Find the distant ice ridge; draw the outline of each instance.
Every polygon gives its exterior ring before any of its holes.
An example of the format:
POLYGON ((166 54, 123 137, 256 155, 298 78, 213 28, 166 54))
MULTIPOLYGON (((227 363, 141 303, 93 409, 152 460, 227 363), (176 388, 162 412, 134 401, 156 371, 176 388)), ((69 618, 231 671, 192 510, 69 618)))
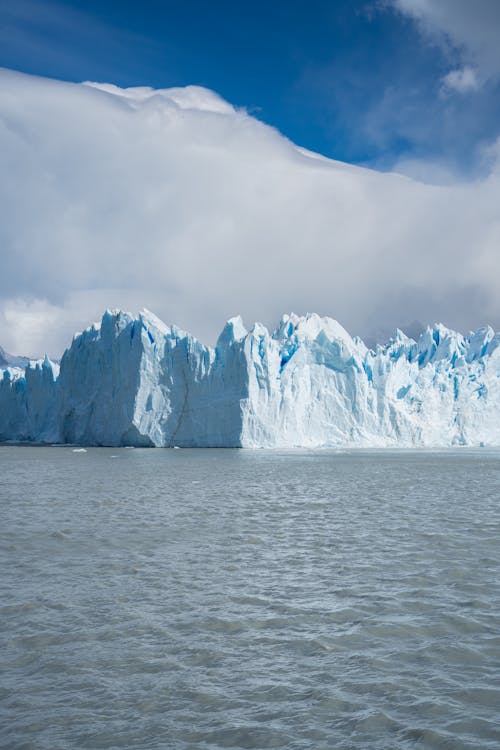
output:
POLYGON ((47 359, 30 363, 23 369, 9 366, 0 371, 0 441, 27 441, 97 445, 272 448, 346 446, 442 447, 457 445, 500 445, 500 336, 489 327, 479 329, 467 338, 439 324, 426 329, 416 342, 398 330, 387 344, 370 351, 359 338, 352 338, 336 320, 315 315, 284 315, 274 334, 257 322, 249 333, 238 316, 227 322, 214 349, 201 344, 192 336, 174 326, 167 326, 146 309, 136 317, 121 311, 106 311, 101 322, 76 335, 59 366, 47 359))
POLYGON ((0 369, 4 369, 10 367, 20 368, 24 368, 29 362, 29 358, 25 357, 12 355, 8 353, 0 346, 0 369))

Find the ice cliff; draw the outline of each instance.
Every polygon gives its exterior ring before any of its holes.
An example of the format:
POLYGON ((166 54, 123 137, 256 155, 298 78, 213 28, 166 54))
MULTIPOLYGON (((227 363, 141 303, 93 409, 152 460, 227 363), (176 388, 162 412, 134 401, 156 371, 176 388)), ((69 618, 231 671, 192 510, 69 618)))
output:
POLYGON ((10 366, 0 370, 0 440, 109 445, 208 447, 223 446, 259 447, 500 445, 500 336, 487 326, 465 337, 440 325, 427 328, 416 342, 398 330, 387 344, 370 351, 359 338, 352 338, 337 321, 312 314, 304 316, 284 315, 274 334, 258 323, 248 333, 239 317, 228 321, 213 350, 174 326, 167 326, 147 310, 136 317, 120 311, 107 311, 100 322, 76 336, 58 366, 47 359, 30 363, 23 369, 10 366))

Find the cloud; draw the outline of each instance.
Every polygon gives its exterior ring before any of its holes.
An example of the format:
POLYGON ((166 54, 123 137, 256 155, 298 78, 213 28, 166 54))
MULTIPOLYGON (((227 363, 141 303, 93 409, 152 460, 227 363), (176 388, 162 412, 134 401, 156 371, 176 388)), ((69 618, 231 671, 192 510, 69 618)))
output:
POLYGON ((472 68, 467 66, 461 69, 452 70, 441 79, 442 85, 442 89, 445 93, 449 91, 453 91, 464 94, 478 89, 480 85, 475 72, 472 68))
POLYGON ((431 41, 440 45, 452 59, 460 59, 465 65, 463 71, 467 75, 460 77, 460 70, 450 71, 459 75, 452 77, 452 83, 458 83, 455 89, 462 93, 464 89, 459 85, 472 80, 467 70, 475 69, 476 89, 478 84, 492 78, 497 79, 500 75, 500 46, 498 42, 500 30, 500 3, 496 0, 414 0, 386 0, 388 4, 417 23, 422 33, 431 41))
POLYGON ((401 176, 362 169, 304 152, 271 128, 204 89, 131 90, 59 82, 0 70, 0 343, 9 351, 34 355, 62 352, 76 330, 99 318, 105 307, 147 308, 212 343, 227 317, 240 312, 250 324, 255 318, 274 325, 283 311, 316 311, 336 317, 353 332, 366 333, 373 326, 439 319, 460 329, 500 322, 499 221, 500 178, 497 149, 489 151, 490 169, 486 178, 467 184, 429 185, 401 176))
POLYGON ((66 322, 61 316, 60 308, 51 304, 46 300, 22 298, 4 299, 0 313, 0 330, 4 332, 7 343, 16 347, 20 344, 26 352, 36 352, 49 331, 54 332, 62 326, 62 335, 67 336, 66 322))

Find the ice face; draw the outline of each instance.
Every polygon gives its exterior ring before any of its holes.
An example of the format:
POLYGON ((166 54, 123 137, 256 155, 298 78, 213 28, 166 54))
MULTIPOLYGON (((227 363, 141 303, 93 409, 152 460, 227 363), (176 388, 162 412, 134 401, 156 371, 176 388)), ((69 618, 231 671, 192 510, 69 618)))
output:
POLYGON ((24 370, 18 368, 7 368, 0 372, 0 441, 19 441, 52 442, 60 439, 56 423, 55 406, 59 366, 46 359, 28 363, 24 370))
POLYGON ((30 363, 25 368, 7 367, 0 371, 0 440, 76 443, 90 445, 271 447, 500 445, 500 336, 487 326, 465 337, 438 324, 427 328, 415 342, 398 330, 387 344, 370 351, 360 339, 352 338, 336 320, 316 315, 284 315, 273 334, 257 322, 249 332, 239 317, 229 320, 213 350, 175 326, 168 326, 146 309, 137 316, 115 310, 104 313, 101 323, 76 336, 58 366, 47 359, 30 363))

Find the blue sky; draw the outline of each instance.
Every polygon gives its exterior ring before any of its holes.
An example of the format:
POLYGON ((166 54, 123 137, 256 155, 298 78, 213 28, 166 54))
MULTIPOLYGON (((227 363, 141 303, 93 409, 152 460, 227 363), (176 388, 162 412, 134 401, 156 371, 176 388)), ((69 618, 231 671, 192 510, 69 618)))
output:
POLYGON ((500 133, 500 51, 496 50, 500 27, 500 3, 494 0, 338 0, 331 2, 317 0, 278 2, 178 2, 114 0, 98 1, 0 0, 0 66, 70 81, 95 80, 130 86, 145 84, 158 87, 198 84, 214 89, 230 102, 244 107, 300 145, 338 159, 383 169, 396 168, 432 181, 474 177, 486 169, 488 149, 500 133))

